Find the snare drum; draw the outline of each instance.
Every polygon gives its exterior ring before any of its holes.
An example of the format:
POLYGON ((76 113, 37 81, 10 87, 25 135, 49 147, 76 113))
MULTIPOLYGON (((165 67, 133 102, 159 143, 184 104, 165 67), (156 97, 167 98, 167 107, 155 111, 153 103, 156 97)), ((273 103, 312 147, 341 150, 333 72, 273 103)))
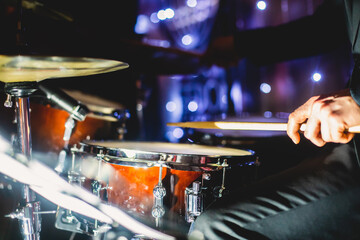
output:
MULTIPOLYGON (((85 120, 77 122, 71 136, 69 143, 70 146, 76 144, 85 139, 121 139, 126 131, 125 121, 128 116, 127 110, 120 104, 77 91, 68 90, 64 90, 68 95, 87 106, 91 113, 89 113, 85 120)), ((45 104, 34 101, 31 104, 31 120, 33 147, 35 151, 59 153, 64 147, 64 143, 65 123, 69 117, 69 113, 47 103, 45 104)))
POLYGON ((192 144, 153 142, 111 141, 81 141, 79 149, 73 149, 73 154, 83 161, 82 168, 86 168, 86 162, 89 158, 95 158, 106 165, 111 166, 112 171, 109 177, 107 191, 108 201, 127 211, 136 213, 145 216, 151 216, 157 220, 164 216, 172 220, 176 219, 180 216, 184 216, 189 223, 201 213, 206 201, 204 193, 207 184, 203 181, 211 181, 213 173, 221 173, 220 181, 213 184, 225 188, 227 187, 221 180, 226 177, 222 173, 232 168, 256 165, 257 161, 253 151, 229 148, 204 146, 192 144))

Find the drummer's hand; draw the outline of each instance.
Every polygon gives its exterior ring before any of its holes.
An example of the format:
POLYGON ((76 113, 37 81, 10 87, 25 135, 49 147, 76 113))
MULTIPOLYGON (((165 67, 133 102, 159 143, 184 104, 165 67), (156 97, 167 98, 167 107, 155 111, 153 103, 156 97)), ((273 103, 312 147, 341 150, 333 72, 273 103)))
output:
POLYGON ((287 134, 296 145, 300 142, 300 137, 299 132, 301 124, 306 122, 307 126, 303 135, 318 147, 324 146, 327 142, 346 143, 350 141, 355 135, 346 131, 350 126, 355 126, 360 124, 360 108, 351 96, 349 89, 346 89, 336 93, 324 96, 315 96, 311 98, 304 104, 290 114, 287 127, 287 134))
POLYGON ((235 47, 234 37, 232 36, 224 36, 216 38, 215 39, 211 41, 207 49, 201 58, 201 62, 206 65, 210 65, 214 64, 223 67, 228 67, 236 65, 241 58, 238 56, 235 47))

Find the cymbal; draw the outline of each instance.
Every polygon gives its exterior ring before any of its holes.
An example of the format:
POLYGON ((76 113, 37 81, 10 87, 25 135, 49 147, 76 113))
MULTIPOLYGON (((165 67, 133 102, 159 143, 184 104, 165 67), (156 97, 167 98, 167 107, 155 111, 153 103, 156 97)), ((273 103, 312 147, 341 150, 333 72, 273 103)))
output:
POLYGON ((7 83, 14 82, 36 82, 52 78, 60 78, 69 77, 86 76, 91 75, 111 72, 127 68, 130 66, 126 63, 114 60, 110 60, 97 58, 77 57, 47 56, 33 56, 15 55, 17 56, 0 55, 0 81, 7 83))
MULTIPOLYGON (((287 131, 287 123, 271 122, 233 122, 217 121, 213 122, 207 121, 202 122, 185 122, 171 123, 167 123, 167 126, 175 126, 184 128, 207 129, 212 129, 235 130, 253 130, 258 131, 256 130, 275 131, 287 131)), ((346 131, 353 133, 360 133, 360 126, 352 126, 346 131)), ((302 124, 300 130, 304 132, 306 128, 306 124, 302 124)))

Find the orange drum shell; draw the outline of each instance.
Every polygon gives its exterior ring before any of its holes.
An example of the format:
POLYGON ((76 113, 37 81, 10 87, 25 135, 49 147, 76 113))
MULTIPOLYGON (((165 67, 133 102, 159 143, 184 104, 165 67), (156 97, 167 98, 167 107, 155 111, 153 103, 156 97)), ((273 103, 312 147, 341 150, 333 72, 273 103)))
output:
MULTIPOLYGON (((109 202, 116 204, 126 211, 135 212, 141 215, 151 215, 151 211, 154 203, 153 189, 159 183, 159 167, 144 168, 124 166, 110 164, 115 170, 110 178, 109 185, 112 189, 108 191, 108 198, 109 202)), ((180 215, 184 215, 185 203, 185 189, 193 183, 203 173, 194 171, 185 171, 163 168, 162 175, 162 183, 166 190, 166 195, 164 198, 164 202, 165 210, 180 215)))
MULTIPOLYGON (((64 147, 65 142, 64 142, 63 138, 65 131, 65 124, 70 114, 63 110, 53 108, 48 105, 45 106, 41 104, 31 103, 31 120, 32 138, 33 148, 35 151, 59 153, 64 147)), ((111 123, 103 120, 88 117, 83 121, 77 122, 77 123, 69 142, 70 146, 76 144, 85 139, 102 139, 111 138, 111 123)))

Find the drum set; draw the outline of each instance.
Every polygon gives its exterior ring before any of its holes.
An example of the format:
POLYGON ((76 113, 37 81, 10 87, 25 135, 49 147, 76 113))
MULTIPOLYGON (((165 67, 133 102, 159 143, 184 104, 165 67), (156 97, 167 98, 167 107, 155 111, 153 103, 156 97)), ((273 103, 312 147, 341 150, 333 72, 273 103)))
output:
POLYGON ((126 123, 130 116, 122 105, 95 97, 82 92, 63 89, 52 89, 45 84, 48 79, 83 76, 105 73, 127 68, 127 64, 119 61, 91 58, 28 56, 8 56, 0 55, 0 81, 4 82, 7 96, 5 106, 12 107, 12 102, 15 98, 15 106, 17 133, 15 139, 10 143, 0 138, 0 159, 1 163, 0 172, 6 176, 22 184, 24 200, 8 216, 19 221, 23 239, 33 240, 40 239, 41 227, 41 206, 35 195, 40 195, 57 206, 54 226, 58 229, 87 235, 97 239, 185 239, 197 217, 202 214, 208 205, 232 191, 234 184, 233 178, 238 177, 241 171, 256 171, 259 163, 255 153, 251 150, 181 143, 138 141, 125 141, 126 123), (41 92, 45 98, 39 102, 28 102, 35 92, 41 92), (56 162, 49 163, 48 151, 57 154, 56 162), (32 134, 36 143, 42 142, 41 146, 34 146, 38 153, 33 155, 32 134), (31 118, 36 118, 35 123, 31 118))

